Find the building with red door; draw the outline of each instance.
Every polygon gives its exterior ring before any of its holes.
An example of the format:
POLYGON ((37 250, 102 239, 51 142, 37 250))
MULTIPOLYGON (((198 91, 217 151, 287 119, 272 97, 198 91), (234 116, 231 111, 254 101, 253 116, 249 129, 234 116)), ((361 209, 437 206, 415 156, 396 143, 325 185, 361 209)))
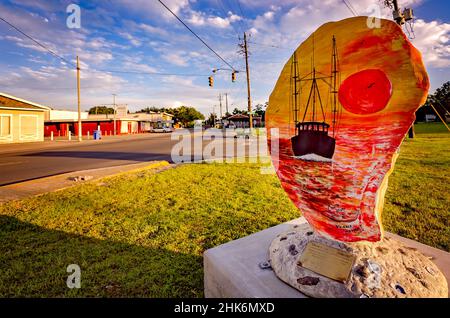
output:
MULTIPOLYGON (((162 123, 166 126, 172 127, 173 124, 172 115, 165 113, 144 113, 104 114, 89 114, 86 112, 81 112, 82 129, 82 135, 93 135, 95 130, 100 130, 103 136, 111 135, 132 134, 150 132, 162 123)), ((72 111, 68 111, 50 110, 46 115, 44 134, 47 137, 51 136, 52 132, 54 137, 63 136, 68 136, 69 132, 74 136, 78 135, 78 112, 72 111)))

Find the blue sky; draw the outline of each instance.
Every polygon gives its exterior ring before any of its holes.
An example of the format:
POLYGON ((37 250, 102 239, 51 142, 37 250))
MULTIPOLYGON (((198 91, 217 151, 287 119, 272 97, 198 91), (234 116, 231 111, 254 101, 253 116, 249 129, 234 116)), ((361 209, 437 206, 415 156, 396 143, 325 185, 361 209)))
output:
MULTIPOLYGON (((87 109, 94 105, 112 103, 112 93, 117 94, 117 103, 126 103, 132 111, 149 106, 162 106, 169 107, 183 105, 195 106, 205 114, 212 112, 220 94, 228 93, 229 108, 246 109, 246 86, 244 73, 237 74, 237 82, 232 83, 230 73, 224 70, 216 75, 214 88, 208 87, 208 78, 212 69, 224 67, 223 63, 206 48, 155 0, 77 1, 1 0, 0 15, 68 60, 74 62, 76 54, 80 56, 81 66, 82 108, 87 109), (81 6, 81 29, 68 29, 66 8, 71 2, 81 6), (190 74, 196 76, 127 74, 105 72, 110 70, 180 74, 190 74)), ((328 21, 351 17, 351 13, 341 0, 285 0, 281 1, 253 0, 164 0, 166 4, 173 10, 209 44, 237 69, 244 70, 244 59, 237 52, 238 37, 245 31, 251 34, 249 42, 253 103, 265 103, 284 64, 297 46, 320 25, 328 21)), ((3 75, 0 79, 0 91, 60 109, 76 109, 76 81, 74 69, 46 52, 0 20, 0 65, 3 75)), ((432 91, 450 78, 450 0, 399 0, 402 7, 414 7, 416 16, 414 45, 421 50, 431 79, 432 91)), ((359 15, 368 15, 371 4, 380 4, 378 0, 349 0, 359 15)), ((390 18, 390 11, 382 8, 382 17, 390 18)))

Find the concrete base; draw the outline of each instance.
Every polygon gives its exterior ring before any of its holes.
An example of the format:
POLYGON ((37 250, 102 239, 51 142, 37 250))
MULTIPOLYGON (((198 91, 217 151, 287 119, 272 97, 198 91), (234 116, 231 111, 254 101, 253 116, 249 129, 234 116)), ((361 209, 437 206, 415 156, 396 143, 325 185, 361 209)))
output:
MULTIPOLYGON (((205 297, 210 298, 302 298, 306 296, 277 278, 271 269, 262 269, 259 264, 269 259, 269 247, 274 238, 279 234, 290 230, 295 226, 306 222, 304 218, 299 218, 262 231, 234 241, 229 242, 208 250, 204 254, 204 279, 205 297)), ((409 247, 415 248, 420 252, 429 257, 440 269, 449 283, 450 279, 450 253, 386 232, 387 237, 394 238, 409 247)))

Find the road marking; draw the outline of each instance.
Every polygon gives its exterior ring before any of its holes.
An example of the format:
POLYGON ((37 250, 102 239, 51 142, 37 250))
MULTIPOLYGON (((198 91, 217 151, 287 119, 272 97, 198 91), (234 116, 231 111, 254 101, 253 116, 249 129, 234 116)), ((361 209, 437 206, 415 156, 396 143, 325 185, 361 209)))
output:
POLYGON ((23 163, 23 161, 18 161, 16 162, 10 162, 0 163, 0 166, 13 165, 23 163))

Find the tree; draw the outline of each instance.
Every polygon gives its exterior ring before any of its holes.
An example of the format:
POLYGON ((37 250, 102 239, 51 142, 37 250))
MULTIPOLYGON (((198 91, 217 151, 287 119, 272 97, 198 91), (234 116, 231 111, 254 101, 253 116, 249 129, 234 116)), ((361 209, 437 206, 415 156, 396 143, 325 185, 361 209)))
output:
POLYGON ((234 108, 234 110, 232 112, 233 115, 240 114, 243 112, 237 108, 234 108))
POLYGON ((249 113, 245 110, 239 110, 238 108, 234 108, 233 112, 232 113, 233 115, 240 114, 246 115, 249 113))
POLYGON ((262 104, 257 104, 254 108, 254 114, 258 116, 261 116, 263 122, 265 119, 265 115, 268 104, 268 102, 267 101, 264 105, 262 104))
POLYGON ((180 107, 174 109, 174 113, 173 114, 175 118, 178 122, 181 122, 184 127, 189 127, 193 126, 194 120, 203 120, 205 119, 204 115, 197 110, 193 107, 184 106, 180 106, 180 107))
POLYGON ((384 5, 384 6, 392 9, 394 7, 393 5, 393 1, 391 0, 381 0, 381 1, 384 5))
POLYGON ((264 116, 264 114, 265 114, 268 103, 267 101, 264 105, 262 104, 257 104, 254 108, 254 113, 259 116, 264 116))
POLYGON ((182 106, 175 108, 170 108, 160 107, 162 108, 154 107, 147 107, 141 110, 141 112, 147 112, 145 113, 156 112, 158 113, 163 112, 170 114, 174 116, 173 120, 176 122, 180 122, 184 127, 192 127, 194 124, 194 120, 204 120, 205 118, 203 114, 199 112, 196 108, 187 106, 182 106))
POLYGON ((442 106, 446 108, 448 112, 450 105, 450 81, 449 81, 445 83, 440 87, 441 88, 436 89, 435 93, 429 96, 429 100, 426 101, 435 104, 442 104, 442 106))
POLYGON ((161 112, 161 108, 160 108, 154 106, 150 107, 147 107, 140 110, 140 112, 147 113, 156 112, 158 112, 156 113, 161 112))
POLYGON ((416 113, 416 117, 418 121, 424 120, 426 114, 435 114, 435 111, 432 109, 431 104, 438 111, 440 116, 444 119, 446 114, 450 114, 450 81, 446 82, 432 94, 428 95, 427 101, 425 103, 416 113))
POLYGON ((211 112, 207 120, 207 121, 210 126, 214 126, 216 119, 216 115, 212 113, 211 112))
POLYGON ((114 108, 105 106, 95 106, 91 108, 90 108, 88 112, 90 114, 114 114, 114 108))

